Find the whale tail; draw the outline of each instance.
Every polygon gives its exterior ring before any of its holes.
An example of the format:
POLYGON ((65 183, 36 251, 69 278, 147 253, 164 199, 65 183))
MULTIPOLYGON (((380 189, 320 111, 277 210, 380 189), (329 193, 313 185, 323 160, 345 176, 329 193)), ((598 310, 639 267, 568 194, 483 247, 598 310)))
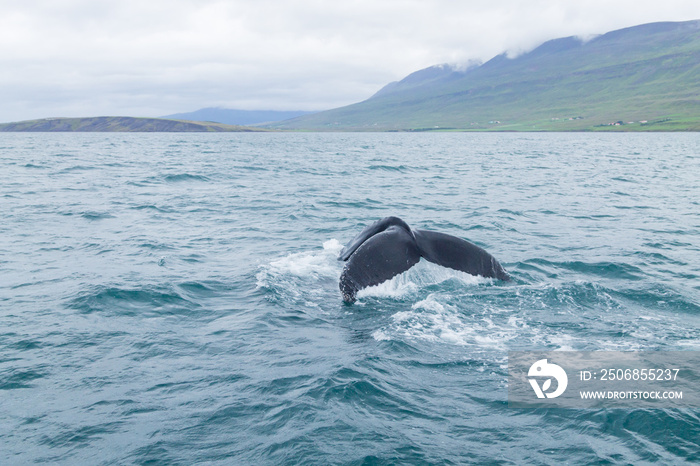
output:
POLYGON ((367 240, 377 234, 380 233, 393 226, 402 228, 412 234, 410 227, 401 219, 397 217, 386 217, 366 227, 341 250, 338 257, 338 260, 347 261, 350 256, 367 240))
POLYGON ((351 303, 355 301, 357 292, 366 287, 377 285, 409 269, 423 257, 427 260, 442 266, 476 275, 503 280, 509 280, 509 276, 497 260, 483 249, 465 240, 447 234, 422 230, 413 231, 404 221, 396 217, 386 217, 363 229, 340 253, 338 259, 347 261, 340 278, 339 286, 345 302, 351 303))
POLYGON ((415 230, 414 234, 422 257, 429 261, 445 267, 475 275, 507 281, 511 278, 498 261, 490 254, 482 248, 472 243, 457 237, 442 233, 423 230, 415 230))

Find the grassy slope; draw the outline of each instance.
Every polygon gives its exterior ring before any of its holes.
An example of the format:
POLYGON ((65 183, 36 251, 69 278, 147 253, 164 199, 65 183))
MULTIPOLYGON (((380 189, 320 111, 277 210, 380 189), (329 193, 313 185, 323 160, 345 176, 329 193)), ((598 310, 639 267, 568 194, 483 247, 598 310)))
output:
POLYGON ((36 120, 31 120, 0 125, 0 132, 225 132, 260 131, 260 129, 214 123, 207 123, 187 121, 149 118, 117 117, 92 117, 88 118, 55 118, 36 120))
POLYGON ((324 129, 373 130, 450 128, 488 130, 700 130, 700 22, 656 23, 611 32, 584 44, 573 38, 560 39, 548 42, 531 52, 514 59, 499 56, 479 67, 465 72, 460 78, 439 82, 428 80, 423 86, 413 84, 397 91, 384 93, 357 104, 292 120, 278 127, 292 129, 324 129), (633 125, 615 126, 599 126, 620 120, 624 122, 635 121, 633 125))

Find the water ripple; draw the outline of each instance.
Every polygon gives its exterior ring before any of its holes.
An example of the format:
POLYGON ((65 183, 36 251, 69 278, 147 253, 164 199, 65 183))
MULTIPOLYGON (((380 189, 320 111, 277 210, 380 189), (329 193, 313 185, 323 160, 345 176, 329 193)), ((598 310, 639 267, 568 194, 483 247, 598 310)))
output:
POLYGON ((3 133, 0 137, 2 224, 0 228, 0 371, 1 464, 55 463, 68 464, 422 464, 697 463, 700 421, 695 410, 516 410, 507 405, 507 352, 515 350, 700 351, 700 263, 697 174, 700 170, 700 138, 690 134, 332 134, 57 134, 3 133), (397 214, 415 228, 437 230, 481 244, 502 262, 514 279, 505 284, 438 267, 424 261, 389 282, 362 291, 355 306, 342 304, 337 283, 343 264, 335 259, 342 245, 371 221, 397 214))

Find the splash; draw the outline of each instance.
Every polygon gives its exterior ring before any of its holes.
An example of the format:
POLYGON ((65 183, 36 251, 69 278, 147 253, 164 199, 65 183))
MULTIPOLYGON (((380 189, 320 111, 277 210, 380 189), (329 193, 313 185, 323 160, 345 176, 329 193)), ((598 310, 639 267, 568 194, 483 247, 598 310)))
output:
POLYGON ((331 239, 323 243, 323 249, 293 253, 262 266, 256 276, 256 289, 263 289, 270 292, 269 298, 273 300, 280 299, 285 302, 292 302, 302 305, 307 308, 320 308, 323 303, 327 302, 330 295, 337 295, 337 284, 342 265, 336 260, 337 255, 343 246, 335 239, 331 239))
POLYGON ((339 273, 339 269, 335 259, 342 246, 336 239, 331 239, 323 243, 323 251, 307 251, 290 254, 280 259, 274 260, 267 265, 262 267, 262 269, 256 276, 258 288, 274 286, 274 280, 287 276, 292 276, 300 278, 318 280, 322 278, 338 277, 339 273))
POLYGON ((517 337, 523 326, 522 322, 507 316, 500 316, 503 312, 499 310, 493 310, 489 313, 481 314, 468 314, 455 300, 455 296, 449 293, 431 293, 428 297, 413 304, 409 310, 399 311, 391 316, 392 323, 386 327, 376 330, 372 335, 375 340, 380 341, 399 339, 418 340, 451 345, 476 347, 480 349, 505 350, 509 341, 517 337), (500 323, 493 323, 496 318, 500 323))
MULTIPOLYGON (((328 301, 330 296, 339 296, 337 286, 343 264, 336 259, 343 246, 338 240, 333 238, 323 242, 323 249, 292 253, 261 266, 256 276, 256 289, 265 289, 287 301, 303 302, 305 306, 316 308, 328 301)), ((467 273, 446 268, 421 260, 418 264, 407 271, 381 284, 360 290, 357 305, 364 305, 375 298, 397 301, 408 299, 419 300, 426 290, 436 287, 447 290, 463 290, 472 287, 493 283, 493 279, 474 276, 467 273)))
POLYGON ((458 287, 482 285, 492 283, 494 280, 439 266, 422 259, 419 263, 407 271, 394 277, 389 280, 378 285, 365 288, 358 292, 358 298, 378 297, 399 299, 409 297, 426 288, 442 284, 448 285, 452 284, 453 288, 458 287))

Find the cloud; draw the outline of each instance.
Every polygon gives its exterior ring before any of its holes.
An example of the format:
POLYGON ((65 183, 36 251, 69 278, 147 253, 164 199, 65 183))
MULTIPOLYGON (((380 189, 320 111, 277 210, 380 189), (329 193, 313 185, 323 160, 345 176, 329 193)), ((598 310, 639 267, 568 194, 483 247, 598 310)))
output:
POLYGON ((700 19, 700 8, 695 1, 668 0, 660 4, 642 5, 636 1, 551 2, 545 0, 486 2, 367 0, 340 2, 313 0, 302 1, 262 0, 122 0, 118 2, 95 0, 25 0, 21 2, 3 1, 0 19, 0 121, 57 116, 120 115, 154 116, 212 106, 252 109, 311 110, 330 108, 363 100, 388 83, 424 67, 442 63, 460 65, 472 60, 487 60, 504 51, 517 55, 548 39, 572 35, 584 37, 651 21, 700 19))

